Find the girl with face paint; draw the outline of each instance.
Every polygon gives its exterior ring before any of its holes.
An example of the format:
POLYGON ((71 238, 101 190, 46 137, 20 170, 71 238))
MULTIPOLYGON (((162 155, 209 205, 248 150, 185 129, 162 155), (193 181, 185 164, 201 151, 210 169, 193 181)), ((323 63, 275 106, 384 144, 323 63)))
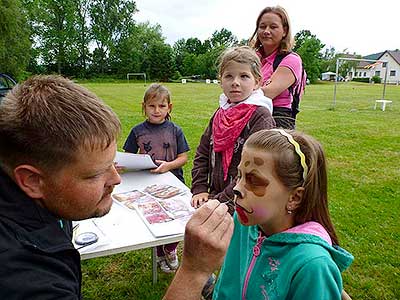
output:
POLYGON ((234 217, 235 229, 214 293, 213 299, 238 299, 239 294, 244 299, 341 299, 342 287, 341 271, 345 270, 352 262, 353 256, 339 246, 339 242, 328 212, 327 179, 325 157, 322 147, 315 139, 300 132, 274 129, 259 131, 250 136, 244 145, 238 171, 237 185, 234 187, 236 210, 234 217))

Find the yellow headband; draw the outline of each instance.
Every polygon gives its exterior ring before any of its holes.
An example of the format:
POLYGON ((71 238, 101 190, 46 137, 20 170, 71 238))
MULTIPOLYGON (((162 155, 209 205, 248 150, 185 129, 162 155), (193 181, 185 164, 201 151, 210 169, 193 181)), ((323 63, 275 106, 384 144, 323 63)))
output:
POLYGON ((294 140, 293 136, 282 129, 273 129, 271 130, 279 132, 282 135, 286 137, 290 143, 294 146, 295 150, 295 152, 299 155, 302 168, 303 168, 303 181, 305 182, 308 172, 308 167, 306 163, 306 159, 304 154, 301 150, 300 146, 298 142, 294 140))

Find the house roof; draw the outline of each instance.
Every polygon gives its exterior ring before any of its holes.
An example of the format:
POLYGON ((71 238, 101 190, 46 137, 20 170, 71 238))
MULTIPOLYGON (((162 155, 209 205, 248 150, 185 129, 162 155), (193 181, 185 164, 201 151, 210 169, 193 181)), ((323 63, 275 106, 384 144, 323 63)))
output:
MULTIPOLYGON (((400 65, 400 50, 398 49, 394 50, 385 50, 385 51, 372 54, 365 56, 363 56, 363 59, 375 60, 379 60, 385 53, 387 53, 392 56, 395 61, 400 65)), ((370 62, 368 62, 362 61, 358 63, 357 68, 363 68, 368 65, 372 63, 370 62)))
POLYGON ((385 51, 389 53, 388 54, 392 56, 395 61, 400 65, 400 50, 398 49, 394 50, 389 51, 391 50, 385 51))
POLYGON ((368 55, 363 57, 363 59, 377 60, 387 51, 384 51, 382 52, 371 54, 368 55))

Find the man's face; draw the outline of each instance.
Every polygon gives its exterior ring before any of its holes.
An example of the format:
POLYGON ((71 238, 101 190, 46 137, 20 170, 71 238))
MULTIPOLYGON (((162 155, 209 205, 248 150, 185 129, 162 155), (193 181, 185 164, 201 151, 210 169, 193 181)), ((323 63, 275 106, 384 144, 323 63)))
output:
POLYGON ((111 194, 115 185, 119 184, 121 179, 114 166, 114 159, 116 151, 116 143, 112 143, 106 150, 97 149, 92 151, 82 149, 76 153, 76 161, 64 167, 53 175, 43 175, 42 185, 43 197, 39 200, 41 205, 46 208, 55 215, 62 218, 72 220, 80 220, 93 217, 99 217, 108 213, 112 204, 111 194))

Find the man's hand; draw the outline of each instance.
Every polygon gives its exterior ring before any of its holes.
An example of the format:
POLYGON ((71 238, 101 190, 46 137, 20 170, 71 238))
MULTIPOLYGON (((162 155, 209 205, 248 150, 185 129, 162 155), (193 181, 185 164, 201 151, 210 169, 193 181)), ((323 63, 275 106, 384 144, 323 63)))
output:
POLYGON ((233 231, 233 220, 231 216, 228 212, 228 207, 217 200, 210 200, 197 210, 186 225, 182 263, 175 276, 163 300, 197 300, 201 298, 201 291, 208 278, 222 263, 230 241, 233 231))
POLYGON ((191 203, 192 207, 197 208, 201 206, 205 203, 209 201, 208 200, 209 193, 205 192, 202 193, 200 193, 192 196, 191 203))
POLYGON ((228 208, 225 204, 221 204, 218 200, 210 200, 195 212, 187 224, 185 232, 183 257, 182 266, 189 269, 199 271, 210 274, 221 266, 224 257, 230 242, 233 231, 233 220, 231 216, 228 212, 228 208))

